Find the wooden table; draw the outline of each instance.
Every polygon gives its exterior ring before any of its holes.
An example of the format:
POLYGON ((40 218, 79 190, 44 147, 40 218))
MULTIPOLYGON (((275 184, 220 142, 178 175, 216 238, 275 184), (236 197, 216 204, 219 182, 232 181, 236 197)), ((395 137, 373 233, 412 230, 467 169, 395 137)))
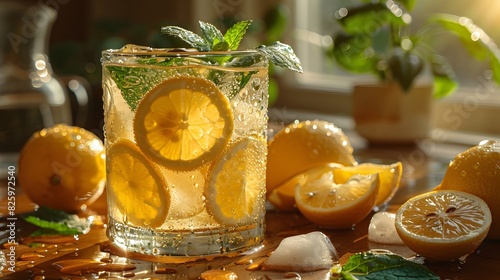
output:
MULTIPOLYGON (((267 237, 261 249, 252 254, 225 256, 209 259, 190 260, 179 258, 164 258, 160 260, 149 260, 135 257, 127 258, 107 252, 109 248, 105 234, 105 224, 97 223, 88 234, 57 242, 55 245, 47 244, 43 247, 35 248, 19 245, 16 251, 17 258, 27 253, 36 253, 31 260, 23 261, 17 260, 14 274, 5 268, 0 275, 4 279, 90 279, 103 278, 148 279, 197 279, 203 271, 223 269, 236 273, 239 279, 284 279, 291 276, 281 272, 262 271, 255 263, 264 260, 276 247, 284 237, 320 230, 329 237, 340 255, 375 249, 386 249, 406 257, 414 256, 413 252, 405 246, 391 246, 372 243, 367 240, 367 230, 371 215, 351 230, 326 230, 313 225, 298 213, 282 213, 269 209, 266 216, 267 229, 266 233, 267 237), (136 269, 117 272, 102 272, 80 276, 71 276, 60 272, 52 264, 60 260, 78 260, 91 259, 105 263, 132 263, 136 269)), ((448 162, 458 153, 468 148, 460 145, 446 145, 435 143, 433 150, 425 152, 417 147, 373 147, 359 146, 355 151, 356 159, 360 162, 391 163, 402 160, 404 172, 400 189, 388 207, 388 211, 394 211, 409 197, 430 190, 440 182, 446 169, 448 162)), ((485 240, 477 251, 469 256, 465 262, 428 263, 424 264, 444 279, 496 279, 500 272, 500 241, 485 240)), ((7 198, 5 190, 6 182, 3 182, 0 194, 0 213, 3 217, 3 238, 8 237, 9 231, 6 227, 6 206, 7 198)), ((19 189, 16 197, 18 213, 31 209, 32 205, 19 189)), ((99 219, 105 219, 105 200, 101 199, 99 203, 94 204, 87 214, 92 214, 99 219)), ((300 273, 302 279, 328 279, 329 273, 327 269, 310 273, 300 273)), ((18 220, 15 233, 17 240, 31 232, 30 226, 18 220)), ((6 254, 10 251, 6 248, 2 250, 6 254)))

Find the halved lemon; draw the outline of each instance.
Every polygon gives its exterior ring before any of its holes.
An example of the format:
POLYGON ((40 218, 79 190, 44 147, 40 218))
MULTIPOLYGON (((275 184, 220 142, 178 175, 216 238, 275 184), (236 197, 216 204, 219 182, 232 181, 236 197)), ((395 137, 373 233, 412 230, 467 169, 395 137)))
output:
POLYGON ((298 184, 295 188, 295 202, 300 212, 309 220, 321 226, 332 228, 350 228, 364 219, 371 212, 377 197, 379 186, 379 179, 378 174, 364 175, 355 175, 348 180, 343 184, 335 184, 333 177, 333 168, 328 165, 314 168, 298 175, 296 179, 298 184))
POLYGON ((348 166, 334 170, 334 181, 339 184, 345 183, 349 178, 356 174, 361 174, 365 175, 377 173, 379 174, 380 186, 375 206, 381 206, 389 201, 394 195, 399 187, 402 174, 402 165, 400 161, 392 164, 387 164, 363 163, 356 166, 348 166))
POLYGON ((109 150, 108 157, 108 183, 107 187, 108 191, 108 200, 115 203, 119 211, 123 216, 123 222, 128 222, 134 225, 144 227, 158 227, 163 223, 167 215, 170 204, 170 199, 166 183, 155 166, 146 159, 130 140, 121 140, 112 146, 109 150))
POLYGON ((416 196, 410 199, 399 208, 396 214, 395 223, 398 234, 406 245, 418 254, 430 260, 443 261, 458 259, 471 253, 479 246, 486 236, 490 227, 492 219, 491 213, 486 203, 480 197, 461 191, 442 190, 444 191, 433 191, 416 196))
POLYGON ((216 161, 214 166, 209 175, 208 183, 206 187, 205 194, 208 210, 213 216, 216 221, 226 225, 235 225, 248 223, 253 219, 258 210, 264 208, 265 186, 265 177, 261 174, 265 174, 266 143, 264 139, 258 138, 246 138, 234 144, 222 157, 216 161))
POLYGON ((225 148, 231 137, 233 129, 233 116, 228 100, 213 82, 204 79, 184 76, 171 78, 164 81, 147 93, 137 108, 134 120, 134 133, 137 144, 143 153, 152 160, 173 170, 192 170, 213 159, 225 148))

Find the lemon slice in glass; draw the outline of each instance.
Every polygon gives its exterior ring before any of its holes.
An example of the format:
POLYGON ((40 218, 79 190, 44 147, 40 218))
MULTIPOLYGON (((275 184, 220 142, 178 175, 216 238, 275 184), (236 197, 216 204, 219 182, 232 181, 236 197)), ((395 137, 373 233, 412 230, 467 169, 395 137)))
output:
POLYGON ((266 153, 266 144, 265 140, 257 138, 246 138, 234 144, 222 157, 220 157, 216 162, 209 175, 208 183, 205 190, 208 211, 212 214, 215 220, 224 225, 234 225, 247 223, 252 221, 254 213, 258 212, 259 207, 264 207, 265 185, 265 161, 261 159, 261 155, 266 153))
POLYGON ((134 225, 144 227, 158 227, 163 223, 167 215, 170 204, 170 198, 166 184, 156 167, 147 160, 134 145, 131 141, 126 140, 122 140, 111 147, 108 153, 108 182, 111 184, 107 186, 108 190, 109 202, 114 202, 123 216, 124 222, 128 222, 134 225))
POLYGON ((187 77, 175 77, 164 81, 147 93, 137 108, 134 120, 134 134, 138 146, 147 157, 161 165, 173 170, 192 170, 211 160, 223 151, 231 137, 233 129, 233 116, 228 100, 218 88, 210 81, 201 78, 187 77))

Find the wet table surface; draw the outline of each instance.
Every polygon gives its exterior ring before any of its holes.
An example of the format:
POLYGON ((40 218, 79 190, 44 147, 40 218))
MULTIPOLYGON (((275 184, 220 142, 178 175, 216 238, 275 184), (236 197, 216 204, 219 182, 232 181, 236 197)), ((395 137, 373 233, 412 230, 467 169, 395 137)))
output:
MULTIPOLYGON (((22 244, 16 247, 15 272, 8 271, 9 265, 0 272, 0 278, 5 279, 192 279, 198 279, 201 273, 208 270, 222 270, 231 271, 238 275, 238 279, 300 279, 284 272, 267 271, 261 270, 257 264, 266 259, 284 237, 315 231, 321 231, 328 236, 334 245, 340 257, 353 253, 376 249, 385 249, 406 257, 415 256, 413 252, 405 246, 385 245, 369 242, 367 238, 367 231, 371 215, 351 230, 334 230, 322 229, 306 220, 300 213, 281 213, 272 209, 268 210, 266 216, 266 238, 260 249, 250 253, 226 255, 213 258, 192 259, 168 257, 157 259, 134 255, 125 256, 118 252, 111 250, 105 234, 105 224, 98 221, 105 221, 105 199, 103 198, 84 214, 96 216, 96 221, 90 232, 84 235, 30 241, 46 244, 41 247, 33 248, 22 244), (59 271, 53 264, 64 260, 75 260, 75 264, 89 264, 91 260, 98 261, 104 265, 115 264, 117 272, 111 272, 98 269, 93 273, 88 273, 72 275, 59 271), (128 271, 122 264, 132 264, 128 271)), ((412 196, 431 190, 441 181, 449 161, 458 153, 468 148, 460 145, 444 145, 435 143, 422 149, 416 146, 390 147, 361 147, 354 150, 357 162, 392 163, 398 161, 403 163, 403 176, 400 188, 388 207, 388 211, 395 212, 400 205, 412 196)), ((427 267, 444 279, 496 279, 500 273, 500 241, 485 240, 478 249, 463 262, 425 263, 427 267)), ((7 200, 6 189, 7 183, 3 181, 0 190, 0 207, 2 243, 7 241, 9 230, 6 226, 7 200)), ((16 214, 31 210, 33 205, 18 187, 16 198, 16 214)), ((16 221, 15 239, 27 237, 32 230, 31 226, 24 223, 20 219, 16 221)), ((299 273, 301 279, 329 279, 329 270, 321 270, 307 273, 299 273)), ((3 246, 4 255, 9 253, 8 247, 3 246)))

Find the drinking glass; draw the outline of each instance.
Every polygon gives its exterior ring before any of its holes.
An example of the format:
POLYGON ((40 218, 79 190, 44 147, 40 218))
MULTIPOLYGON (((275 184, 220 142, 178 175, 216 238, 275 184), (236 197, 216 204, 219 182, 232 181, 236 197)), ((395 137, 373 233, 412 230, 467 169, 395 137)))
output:
POLYGON ((102 56, 105 125, 104 129, 107 163, 108 236, 112 243, 128 251, 154 255, 207 255, 249 249, 263 242, 265 228, 265 174, 267 151, 266 145, 268 85, 268 60, 256 51, 200 52, 189 49, 161 49, 128 45, 120 49, 103 51, 102 56))

